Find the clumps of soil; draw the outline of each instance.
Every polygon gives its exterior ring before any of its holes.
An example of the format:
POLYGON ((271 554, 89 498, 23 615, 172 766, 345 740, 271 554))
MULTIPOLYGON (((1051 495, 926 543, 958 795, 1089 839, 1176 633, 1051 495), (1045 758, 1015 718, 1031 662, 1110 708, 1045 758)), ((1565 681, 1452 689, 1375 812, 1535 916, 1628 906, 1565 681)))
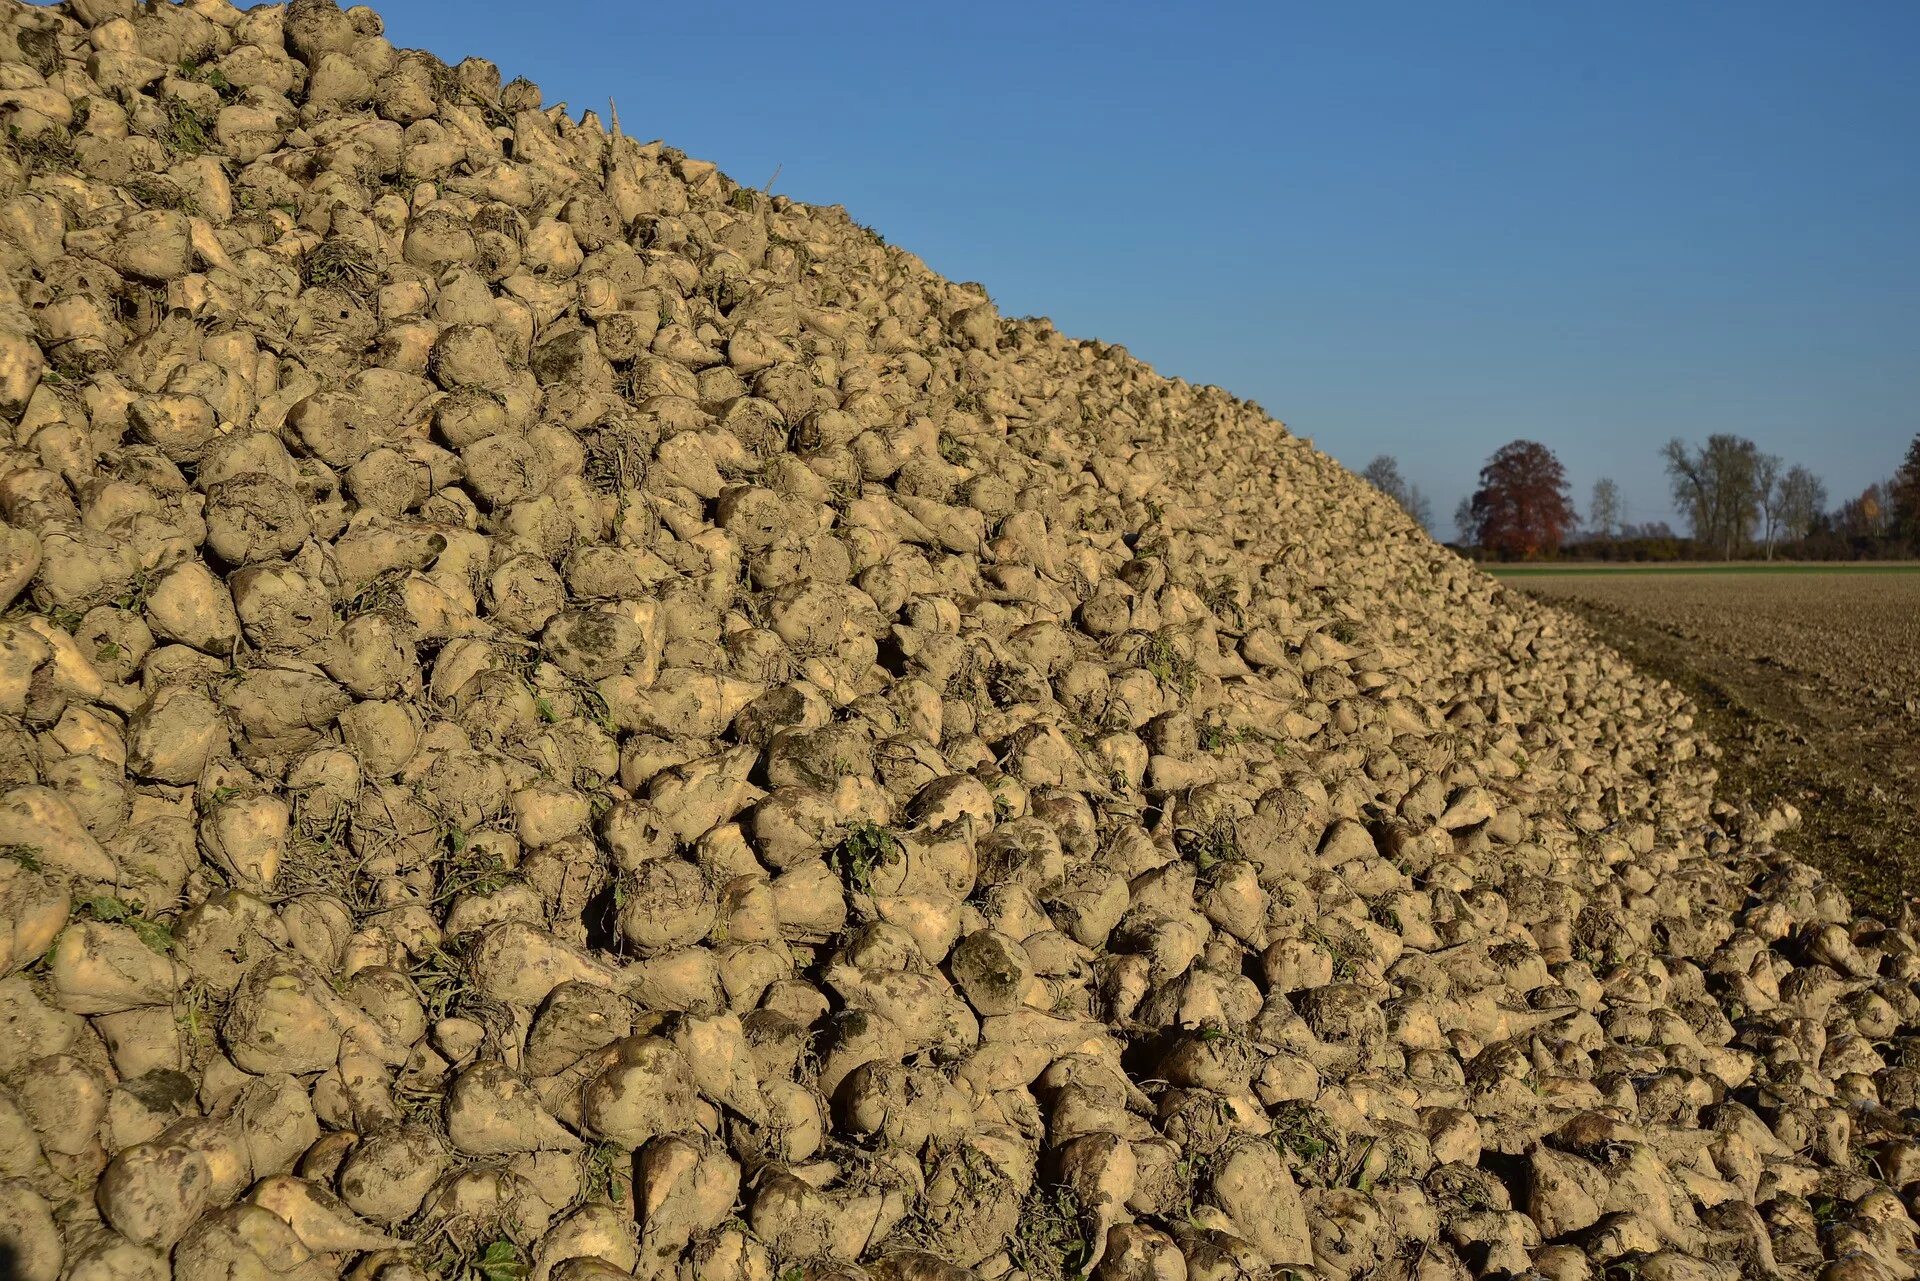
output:
POLYGON ((0 450, 0 1256, 18 1278, 683 1278, 687 1281, 1558 1277, 1909 1276, 1919 1013, 1914 922, 1857 918, 1836 889, 1771 847, 1793 816, 1716 802, 1714 763, 1683 701, 1434 545, 1393 506, 1250 405, 996 309, 846 218, 734 185, 709 165, 545 105, 536 86, 390 46, 367 8, 74 1, 0 9, 0 450))

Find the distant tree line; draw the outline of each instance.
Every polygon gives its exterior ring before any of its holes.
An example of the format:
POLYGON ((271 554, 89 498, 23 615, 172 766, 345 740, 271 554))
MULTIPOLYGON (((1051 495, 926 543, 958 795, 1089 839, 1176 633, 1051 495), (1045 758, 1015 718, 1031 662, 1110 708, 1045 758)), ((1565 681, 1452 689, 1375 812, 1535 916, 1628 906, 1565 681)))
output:
POLYGON ((1430 529, 1432 525, 1431 503, 1421 490, 1403 479, 1396 460, 1390 455, 1383 454, 1374 458, 1361 473, 1362 477, 1395 501, 1420 525, 1430 529))
POLYGON ((1761 452, 1752 440, 1729 434, 1716 434, 1694 447, 1676 438, 1664 445, 1662 455, 1676 505, 1686 514, 1695 543, 1720 559, 1731 559, 1759 548, 1771 560, 1781 539, 1796 543, 1805 538, 1823 517, 1827 496, 1823 481, 1799 464, 1784 468, 1779 456, 1761 452))
MULTIPOLYGON (((1629 524, 1617 484, 1609 477, 1595 481, 1584 524, 1575 508, 1562 465, 1546 445, 1516 439, 1494 453, 1480 472, 1478 487, 1454 511, 1459 547, 1499 559, 1551 559, 1567 551, 1584 559, 1649 560, 1776 558, 1816 560, 1920 557, 1920 434, 1916 435, 1892 476, 1829 509, 1826 486, 1810 469, 1764 452, 1749 438, 1722 433, 1695 444, 1673 438, 1661 450, 1674 501, 1689 527, 1684 537, 1663 523, 1629 524)), ((1432 527, 1430 503, 1418 488, 1403 480, 1396 459, 1381 454, 1362 473, 1424 525, 1432 527)))

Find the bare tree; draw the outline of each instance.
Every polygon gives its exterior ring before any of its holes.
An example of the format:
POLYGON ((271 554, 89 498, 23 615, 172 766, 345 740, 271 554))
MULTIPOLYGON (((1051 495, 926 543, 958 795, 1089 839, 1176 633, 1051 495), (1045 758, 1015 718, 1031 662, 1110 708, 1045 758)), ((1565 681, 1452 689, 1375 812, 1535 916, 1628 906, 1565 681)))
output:
POLYGON ((1361 472, 1361 477, 1397 501, 1404 488, 1404 483, 1395 458, 1388 454, 1382 454, 1373 458, 1361 472))
POLYGON ((1796 464, 1788 469, 1778 483, 1778 517, 1782 530, 1789 539, 1796 541, 1805 537, 1825 508, 1827 499, 1824 483, 1804 466, 1796 464))
POLYGON ((1694 537, 1730 559, 1748 538, 1757 514, 1756 473, 1758 450, 1751 440, 1729 434, 1714 434, 1702 445, 1691 449, 1676 437, 1662 449, 1676 504, 1686 511, 1694 537))
POLYGON ((1361 473, 1362 477, 1400 505, 1422 528, 1432 528, 1431 503, 1419 488, 1406 482, 1400 473, 1396 459, 1392 455, 1382 454, 1374 458, 1361 473))
POLYGON ((1603 540, 1612 538, 1622 524, 1623 512, 1618 486, 1611 478, 1601 477, 1593 486, 1587 523, 1589 531, 1603 540))
POLYGON ((1767 561, 1773 558, 1774 543, 1780 515, 1781 494, 1780 489, 1782 459, 1778 455, 1758 454, 1754 459, 1753 484, 1756 505, 1759 511, 1767 561))
POLYGON ((1409 485, 1405 507, 1416 523, 1429 532, 1435 527, 1431 502, 1427 495, 1416 485, 1409 485))
POLYGON ((1466 547, 1475 547, 1478 541, 1478 519, 1475 515, 1471 495, 1461 497, 1455 509, 1453 518, 1457 537, 1460 544, 1466 547))

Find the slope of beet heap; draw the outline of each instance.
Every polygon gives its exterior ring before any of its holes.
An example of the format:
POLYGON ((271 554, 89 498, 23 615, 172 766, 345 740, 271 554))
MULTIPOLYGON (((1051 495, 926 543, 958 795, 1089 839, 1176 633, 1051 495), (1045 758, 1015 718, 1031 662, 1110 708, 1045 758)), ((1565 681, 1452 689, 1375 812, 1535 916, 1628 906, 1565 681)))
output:
POLYGON ((1769 842, 1794 816, 1715 803, 1713 761, 1682 700, 1438 547, 1384 500, 1245 401, 1157 375, 1119 349, 1013 319, 846 218, 734 184, 709 165, 543 105, 536 86, 390 46, 367 8, 5 2, 0 164, 0 919, 0 1252, 17 1278, 683 1278, 687 1281, 1346 1278, 1912 1276, 1920 961, 1911 925, 1873 922, 1769 842))

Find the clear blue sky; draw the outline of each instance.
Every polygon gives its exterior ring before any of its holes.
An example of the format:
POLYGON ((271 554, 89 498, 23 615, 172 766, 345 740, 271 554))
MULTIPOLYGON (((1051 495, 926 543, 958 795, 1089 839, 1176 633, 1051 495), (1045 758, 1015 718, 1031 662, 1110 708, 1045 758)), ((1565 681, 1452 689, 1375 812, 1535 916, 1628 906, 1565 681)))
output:
POLYGON ((1049 314, 1067 333, 1120 342, 1159 370, 1247 395, 1353 468, 1386 451, 1433 497, 1442 530, 1488 452, 1518 435, 1546 442, 1566 463, 1581 510, 1596 476, 1617 477, 1633 520, 1674 518, 1655 451, 1666 438, 1733 430, 1824 475, 1834 503, 1894 470, 1920 414, 1920 3, 1713 3, 1010 4, 508 4, 490 0, 385 0, 389 38, 448 57, 485 55, 578 111, 618 100, 624 130, 715 161, 738 180, 816 203, 838 203, 951 278, 984 282, 1006 314, 1049 314))

